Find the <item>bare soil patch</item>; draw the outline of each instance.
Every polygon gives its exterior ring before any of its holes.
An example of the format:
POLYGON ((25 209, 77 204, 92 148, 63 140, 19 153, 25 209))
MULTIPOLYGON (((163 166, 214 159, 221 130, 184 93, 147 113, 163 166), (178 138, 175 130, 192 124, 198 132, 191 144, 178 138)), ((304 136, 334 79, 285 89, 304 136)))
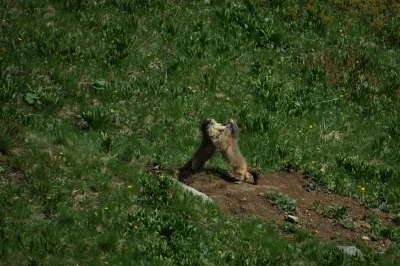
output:
POLYGON ((388 214, 370 209, 353 199, 337 194, 308 191, 305 184, 311 180, 304 178, 300 171, 290 173, 281 171, 259 175, 259 185, 252 185, 252 179, 239 185, 233 183, 227 174, 213 170, 209 173, 203 172, 193 174, 186 170, 181 170, 179 177, 181 181, 189 185, 199 191, 204 193, 212 199, 218 204, 225 215, 234 215, 257 216, 265 220, 280 223, 285 221, 285 214, 280 211, 277 206, 272 205, 268 200, 266 196, 266 190, 288 194, 290 198, 298 201, 299 212, 297 216, 300 222, 295 226, 305 231, 314 233, 322 241, 335 240, 349 242, 362 242, 378 251, 384 251, 393 242, 389 240, 382 238, 376 241, 362 239, 367 237, 373 239, 369 231, 370 225, 364 218, 374 216, 380 219, 383 225, 393 224, 388 214), (330 218, 323 214, 323 209, 331 206, 348 206, 347 221, 352 225, 350 229, 346 228, 338 223, 338 220, 330 218), (316 210, 312 207, 315 202, 319 202, 319 208, 316 210))

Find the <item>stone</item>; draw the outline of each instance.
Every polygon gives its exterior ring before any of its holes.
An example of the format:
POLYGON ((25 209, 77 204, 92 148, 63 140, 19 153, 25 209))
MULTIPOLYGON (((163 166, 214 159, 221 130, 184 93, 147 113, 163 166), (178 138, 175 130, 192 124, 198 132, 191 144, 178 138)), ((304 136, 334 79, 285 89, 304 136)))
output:
POLYGON ((296 216, 290 215, 286 215, 285 218, 285 220, 291 223, 297 223, 299 222, 299 218, 296 216))
POLYGON ((362 240, 366 241, 370 241, 370 238, 367 236, 362 236, 362 240))
POLYGON ((361 250, 360 250, 354 246, 343 246, 339 245, 338 247, 337 245, 337 248, 350 256, 362 256, 362 254, 361 250))

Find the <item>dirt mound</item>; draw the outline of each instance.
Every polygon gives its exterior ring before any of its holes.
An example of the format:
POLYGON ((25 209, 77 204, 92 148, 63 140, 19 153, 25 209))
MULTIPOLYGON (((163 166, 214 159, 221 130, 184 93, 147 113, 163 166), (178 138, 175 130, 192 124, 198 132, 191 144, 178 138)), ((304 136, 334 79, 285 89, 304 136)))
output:
POLYGON ((371 210, 354 200, 340 195, 326 193, 312 192, 308 191, 305 185, 311 179, 305 179, 301 172, 287 173, 289 172, 277 172, 259 175, 259 185, 253 185, 251 180, 240 185, 234 184, 230 178, 226 174, 219 172, 211 171, 212 175, 204 172, 197 173, 192 175, 190 172, 180 172, 180 178, 184 181, 197 190, 204 193, 215 201, 226 215, 242 215, 257 216, 269 221, 283 222, 285 219, 285 214, 280 211, 277 206, 270 203, 265 195, 268 190, 288 194, 291 199, 297 199, 299 211, 297 215, 299 221, 295 226, 308 232, 312 232, 317 235, 320 239, 325 241, 334 239, 354 242, 357 241, 363 241, 367 245, 377 250, 382 251, 386 249, 392 242, 390 240, 381 238, 375 242, 367 239, 375 239, 370 234, 369 229, 372 225, 366 221, 366 217, 371 217, 375 216, 384 225, 392 224, 388 214, 371 210), (330 207, 334 207, 346 206, 346 224, 344 225, 339 223, 339 219, 335 219, 325 211, 330 207))

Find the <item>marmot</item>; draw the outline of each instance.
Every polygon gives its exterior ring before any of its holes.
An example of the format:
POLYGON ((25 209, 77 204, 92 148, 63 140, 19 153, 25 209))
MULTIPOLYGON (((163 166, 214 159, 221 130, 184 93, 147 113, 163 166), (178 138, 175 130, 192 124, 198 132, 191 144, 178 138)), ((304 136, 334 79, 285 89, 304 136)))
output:
POLYGON ((189 168, 195 171, 201 170, 212 156, 219 150, 222 152, 224 158, 233 168, 235 177, 238 181, 234 183, 240 184, 243 181, 252 176, 255 184, 258 184, 258 175, 260 174, 258 170, 248 167, 246 162, 239 149, 237 138, 239 131, 238 125, 231 118, 226 124, 219 124, 213 119, 208 119, 203 122, 201 126, 202 134, 202 141, 200 146, 195 153, 191 160, 186 163, 185 168, 189 168))
POLYGON ((226 123, 222 125, 226 128, 218 127, 220 134, 215 134, 216 132, 211 133, 215 133, 210 137, 215 147, 220 150, 224 158, 228 163, 233 168, 235 177, 238 181, 234 182, 239 184, 243 181, 252 176, 255 185, 258 181, 259 171, 255 169, 248 167, 246 162, 240 151, 238 146, 237 137, 239 133, 239 129, 237 123, 231 119, 226 123))
POLYGON ((189 168, 195 171, 200 171, 206 164, 211 157, 215 154, 217 149, 212 140, 210 139, 217 137, 221 131, 225 130, 225 126, 217 123, 214 119, 208 119, 203 122, 201 126, 202 136, 202 141, 199 147, 191 159, 185 164, 184 168, 189 168))

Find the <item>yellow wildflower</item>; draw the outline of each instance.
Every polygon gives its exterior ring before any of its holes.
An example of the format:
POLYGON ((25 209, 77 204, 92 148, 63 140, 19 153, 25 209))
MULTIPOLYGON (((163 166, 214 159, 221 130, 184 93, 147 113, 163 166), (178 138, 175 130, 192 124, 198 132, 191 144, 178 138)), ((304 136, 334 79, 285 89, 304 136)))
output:
POLYGON ((341 98, 342 98, 345 96, 343 95, 338 96, 341 98))
POLYGON ((48 195, 47 198, 48 199, 50 200, 51 199, 51 195, 48 195))
POLYGON ((231 99, 229 97, 225 99, 228 101, 231 99))
POLYGON ((128 188, 131 189, 132 187, 132 185, 128 185, 128 188))
POLYGON ((310 162, 314 165, 315 163, 315 161, 310 162))
POLYGON ((316 150, 320 150, 320 148, 318 147, 316 147, 316 150))
POLYGON ((338 30, 341 32, 339 33, 342 33, 342 29, 338 30))
POLYGON ((18 38, 19 41, 22 41, 22 38, 18 38))
POLYGON ((65 154, 63 152, 59 152, 60 156, 61 155, 65 154))
POLYGON ((311 129, 314 127, 311 125, 308 127, 311 129))
POLYGON ((108 210, 108 207, 105 207, 104 210, 108 210))
POLYGON ((361 187, 361 189, 360 187, 361 191, 365 192, 363 191, 365 191, 365 187, 361 187))
POLYGON ((302 130, 299 130, 299 133, 302 133, 302 130))
POLYGON ((321 168, 320 170, 321 172, 325 172, 325 169, 321 168))

